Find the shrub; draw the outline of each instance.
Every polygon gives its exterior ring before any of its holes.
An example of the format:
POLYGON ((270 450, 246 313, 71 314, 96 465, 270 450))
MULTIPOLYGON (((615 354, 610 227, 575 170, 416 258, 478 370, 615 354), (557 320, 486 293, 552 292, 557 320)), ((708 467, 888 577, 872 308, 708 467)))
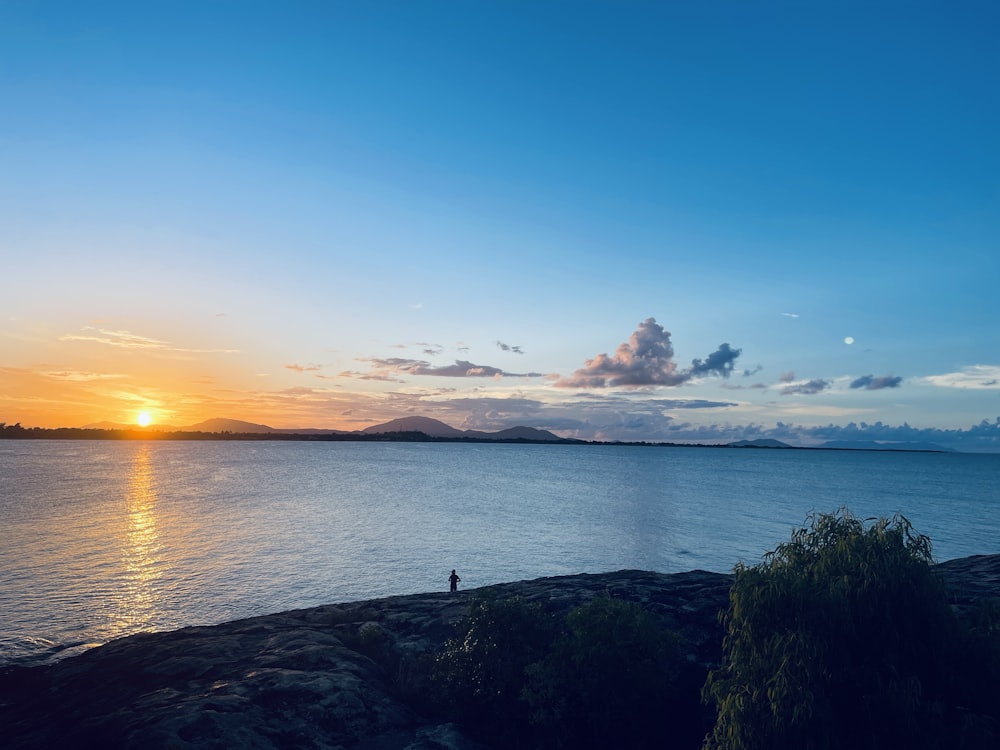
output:
POLYGON ((536 603, 530 603, 519 597, 500 598, 482 597, 472 601, 469 614, 459 625, 457 635, 446 642, 434 665, 433 677, 440 689, 439 700, 443 702, 445 713, 466 724, 477 734, 498 740, 502 744, 524 744, 529 733, 529 708, 520 698, 526 683, 526 667, 542 658, 554 639, 556 620, 536 603))
POLYGON ((662 628, 654 617, 636 604, 604 596, 569 612, 565 618, 557 618, 539 605, 516 598, 475 600, 453 639, 449 639, 435 661, 434 678, 446 707, 444 713, 490 744, 501 747, 668 747, 669 704, 673 697, 677 662, 677 637, 662 628))
POLYGON ((569 613, 566 618, 566 629, 543 660, 528 667, 528 685, 522 695, 533 709, 532 720, 545 739, 545 747, 608 748, 666 747, 670 727, 669 708, 675 697, 674 687, 677 670, 677 638, 663 629, 652 615, 636 604, 602 595, 569 613))
POLYGON ((702 694, 719 706, 715 726, 704 747, 731 750, 757 748, 921 748, 990 746, 992 717, 968 709, 983 702, 970 694, 967 676, 970 643, 948 604, 943 586, 932 571, 930 539, 915 533, 905 516, 862 521, 843 509, 837 513, 814 516, 809 527, 794 531, 790 540, 766 555, 763 563, 753 567, 737 566, 728 609, 721 618, 726 630, 722 668, 711 672, 702 694))

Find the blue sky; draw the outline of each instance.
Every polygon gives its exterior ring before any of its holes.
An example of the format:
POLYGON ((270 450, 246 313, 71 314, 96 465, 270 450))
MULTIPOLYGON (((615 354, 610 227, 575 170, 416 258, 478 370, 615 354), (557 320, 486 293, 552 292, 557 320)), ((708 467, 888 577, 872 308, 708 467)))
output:
POLYGON ((6 281, 0 333, 0 420, 43 426, 133 420, 144 409, 160 424, 187 424, 220 415, 286 427, 358 428, 408 414, 429 415, 463 428, 497 429, 521 423, 587 439, 709 441, 774 436, 801 445, 842 437, 933 440, 969 450, 1000 450, 1000 204, 999 8, 993 3, 703 3, 269 2, 75 3, 14 1, 0 4, 0 242, 6 281))

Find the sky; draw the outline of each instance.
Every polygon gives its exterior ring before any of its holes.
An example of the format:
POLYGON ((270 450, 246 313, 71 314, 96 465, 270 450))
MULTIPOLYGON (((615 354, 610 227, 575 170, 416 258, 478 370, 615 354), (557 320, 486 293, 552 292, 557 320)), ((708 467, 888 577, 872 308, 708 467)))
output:
POLYGON ((181 426, 220 416, 287 428, 355 429, 418 414, 464 429, 495 430, 521 424, 580 439, 714 443, 767 437, 807 446, 830 440, 925 441, 969 451, 1000 451, 1000 6, 991 2, 379 2, 214 1, 137 2, 0 1, 0 422, 46 427, 134 421, 145 411, 155 424, 181 426))

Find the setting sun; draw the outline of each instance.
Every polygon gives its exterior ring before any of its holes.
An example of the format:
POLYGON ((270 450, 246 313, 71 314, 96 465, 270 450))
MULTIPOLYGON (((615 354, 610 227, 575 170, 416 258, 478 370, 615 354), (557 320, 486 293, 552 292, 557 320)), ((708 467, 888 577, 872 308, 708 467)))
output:
POLYGON ((139 426, 144 427, 148 426, 152 422, 152 418, 150 413, 146 411, 138 412, 137 418, 137 422, 139 426))

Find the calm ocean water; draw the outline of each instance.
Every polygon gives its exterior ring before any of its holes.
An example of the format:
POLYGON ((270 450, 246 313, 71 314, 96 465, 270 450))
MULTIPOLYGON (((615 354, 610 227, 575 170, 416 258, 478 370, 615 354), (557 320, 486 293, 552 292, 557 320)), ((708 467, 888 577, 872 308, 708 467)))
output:
POLYGON ((164 630, 334 602, 446 589, 449 570, 457 567, 464 588, 541 576, 635 568, 671 572, 695 569, 729 571, 737 561, 755 563, 813 511, 828 512, 846 505, 859 517, 902 513, 932 539, 937 560, 1000 551, 1000 455, 493 444, 243 442, 0 441, 0 663, 54 659, 138 630, 164 630))

